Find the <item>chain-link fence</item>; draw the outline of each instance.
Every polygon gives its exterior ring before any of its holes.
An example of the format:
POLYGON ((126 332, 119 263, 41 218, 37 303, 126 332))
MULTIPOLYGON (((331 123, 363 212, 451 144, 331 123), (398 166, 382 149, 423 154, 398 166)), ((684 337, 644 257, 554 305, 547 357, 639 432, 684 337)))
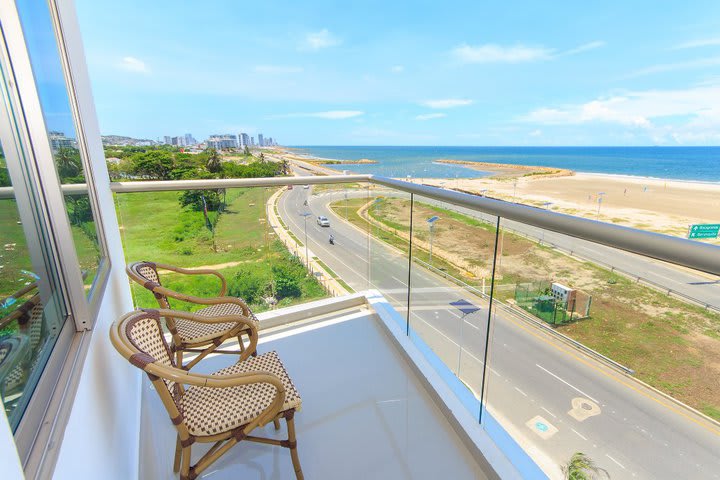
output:
POLYGON ((588 293, 573 289, 564 301, 552 295, 552 282, 530 282, 532 283, 517 284, 515 290, 515 301, 518 306, 546 322, 555 325, 560 325, 576 320, 588 317, 592 298, 588 293))

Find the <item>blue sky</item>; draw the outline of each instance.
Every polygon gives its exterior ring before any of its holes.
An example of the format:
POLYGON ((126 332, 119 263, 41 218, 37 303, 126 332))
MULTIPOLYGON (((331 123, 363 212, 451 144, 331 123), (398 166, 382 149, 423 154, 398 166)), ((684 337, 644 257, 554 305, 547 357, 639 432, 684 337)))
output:
POLYGON ((220 1, 200 2, 76 0, 102 133, 148 138, 189 132, 201 140, 211 133, 263 133, 289 145, 720 145, 720 1, 668 2, 649 1, 461 2, 220 1))

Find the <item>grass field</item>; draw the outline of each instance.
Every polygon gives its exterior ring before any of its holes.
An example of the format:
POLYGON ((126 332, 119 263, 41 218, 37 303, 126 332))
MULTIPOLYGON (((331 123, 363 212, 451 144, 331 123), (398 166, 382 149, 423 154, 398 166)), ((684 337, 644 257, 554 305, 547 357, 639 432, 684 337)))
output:
MULTIPOLYGON (((638 284, 598 266, 568 256, 519 236, 506 232, 501 236, 502 252, 495 279, 497 285, 512 285, 517 283, 554 280, 583 290, 594 296, 589 318, 559 327, 560 331, 601 353, 635 370, 638 378, 668 393, 714 418, 720 419, 720 384, 716 381, 720 374, 720 315, 667 296, 651 288, 638 284)), ((478 285, 479 276, 486 275, 489 282, 495 243, 495 226, 461 214, 416 201, 414 205, 414 239, 413 257, 427 260, 428 251, 417 246, 430 238, 425 220, 435 214, 442 218, 435 224, 433 265, 473 285, 478 285)), ((379 201, 370 208, 369 215, 386 225, 386 229, 370 226, 372 234, 407 255, 409 227, 409 200, 393 198, 379 201)), ((349 201, 352 209, 349 221, 366 231, 369 223, 357 213, 358 208, 367 203, 367 199, 354 199, 349 201)), ((505 300, 514 296, 511 288, 499 291, 498 298, 505 300)), ((340 215, 344 215, 344 201, 334 202, 332 208, 340 215)))
MULTIPOLYGON (((279 268, 294 264, 287 251, 276 239, 265 218, 265 201, 275 190, 262 188, 228 189, 226 210, 219 217, 214 229, 215 235, 206 227, 203 213, 181 208, 178 202, 179 192, 148 192, 116 195, 116 200, 124 248, 127 261, 148 260, 187 267, 209 266, 218 270, 225 276, 230 287, 246 284, 249 278, 260 285, 252 285, 259 289, 258 297, 249 301, 254 311, 261 311, 270 308, 260 297, 274 295, 274 267, 279 268)), ((200 296, 217 296, 220 285, 215 277, 168 274, 162 278, 166 287, 200 296)), ((281 299, 278 303, 279 307, 325 297, 326 293, 318 282, 309 275, 299 279, 301 296, 281 299)), ((132 285, 137 306, 156 306, 154 298, 141 287, 132 285)), ((194 305, 173 304, 174 308, 198 309, 194 305)))

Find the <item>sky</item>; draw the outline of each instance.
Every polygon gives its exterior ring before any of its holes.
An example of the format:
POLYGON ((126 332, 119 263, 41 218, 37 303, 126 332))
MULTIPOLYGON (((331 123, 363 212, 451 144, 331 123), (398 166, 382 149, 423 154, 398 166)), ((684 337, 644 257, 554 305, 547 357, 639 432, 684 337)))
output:
POLYGON ((102 133, 153 139, 191 133, 201 141, 211 133, 261 133, 289 145, 720 145, 720 4, 717 0, 688 2, 591 0, 585 1, 370 1, 214 1, 202 2, 75 0, 102 133))

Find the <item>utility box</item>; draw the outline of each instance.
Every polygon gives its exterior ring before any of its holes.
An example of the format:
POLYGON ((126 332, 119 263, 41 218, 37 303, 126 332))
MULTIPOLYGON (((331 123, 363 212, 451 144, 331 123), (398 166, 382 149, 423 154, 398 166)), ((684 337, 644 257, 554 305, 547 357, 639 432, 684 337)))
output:
POLYGON ((563 305, 567 308, 568 305, 574 305, 576 297, 576 290, 559 283, 553 282, 551 285, 551 289, 550 293, 555 300, 559 303, 563 305))

